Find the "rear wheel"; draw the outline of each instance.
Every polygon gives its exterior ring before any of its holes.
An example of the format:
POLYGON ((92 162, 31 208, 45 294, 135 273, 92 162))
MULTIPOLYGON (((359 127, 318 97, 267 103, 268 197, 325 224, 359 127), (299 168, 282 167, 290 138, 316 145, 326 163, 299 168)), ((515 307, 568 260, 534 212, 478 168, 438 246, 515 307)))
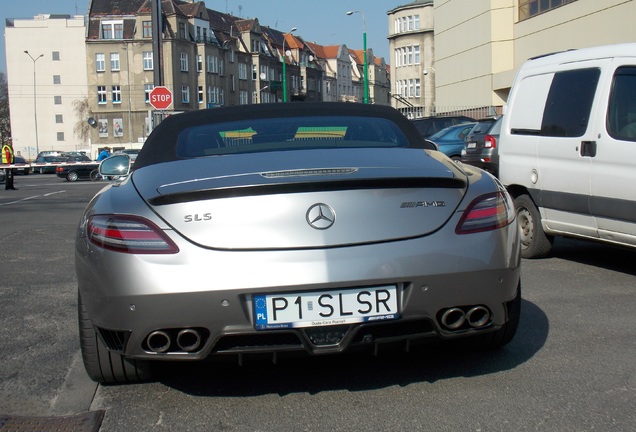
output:
POLYGON ((147 380, 152 377, 152 373, 149 361, 143 361, 128 359, 121 355, 110 350, 105 346, 94 327, 82 302, 81 296, 78 294, 78 314, 80 337, 80 344, 84 365, 87 373, 92 380, 101 383, 127 383, 147 380))
POLYGON ((72 182, 76 181, 78 180, 78 176, 77 172, 73 171, 70 171, 67 175, 66 177, 67 181, 72 182))
POLYGON ((531 198, 527 195, 520 195, 514 201, 519 226, 521 234, 521 256, 524 258, 538 258, 545 257, 551 250, 554 237, 546 235, 542 227, 541 218, 540 213, 531 198))
POLYGON ((89 176, 91 181, 97 181, 102 179, 102 177, 99 173, 99 169, 95 169, 91 171, 89 176))

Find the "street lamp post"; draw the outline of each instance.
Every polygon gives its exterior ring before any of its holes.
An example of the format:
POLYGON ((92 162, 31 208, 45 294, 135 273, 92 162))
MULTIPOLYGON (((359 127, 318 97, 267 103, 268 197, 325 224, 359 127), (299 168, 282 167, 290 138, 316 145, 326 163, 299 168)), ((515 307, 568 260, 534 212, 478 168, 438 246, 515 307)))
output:
POLYGON ((38 126, 37 116, 36 93, 36 71, 35 64, 37 60, 44 56, 41 54, 35 58, 28 52, 28 49, 23 51, 30 57, 33 62, 33 91, 34 109, 35 135, 36 153, 36 157, 39 153, 38 126))
POLYGON ((363 58, 364 63, 363 68, 364 99, 364 103, 367 104, 369 103, 369 92, 368 71, 367 48, 366 20, 365 15, 362 11, 357 10, 355 11, 349 11, 345 13, 350 16, 356 13, 361 13, 363 20, 363 51, 364 49, 363 58))
POLYGON ((283 102, 287 102, 287 84, 286 67, 287 55, 285 49, 285 43, 286 39, 285 36, 292 33, 296 31, 297 29, 298 28, 294 27, 287 33, 283 33, 283 42, 282 46, 283 54, 282 62, 283 86, 283 102))

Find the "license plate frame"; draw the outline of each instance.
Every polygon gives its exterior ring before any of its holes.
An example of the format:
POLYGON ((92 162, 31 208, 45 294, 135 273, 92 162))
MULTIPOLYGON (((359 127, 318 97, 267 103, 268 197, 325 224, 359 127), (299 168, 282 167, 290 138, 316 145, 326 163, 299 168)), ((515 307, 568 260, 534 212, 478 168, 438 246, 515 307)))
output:
POLYGON ((382 285, 378 286, 318 291, 296 292, 268 294, 253 294, 252 299, 254 314, 254 325, 256 330, 268 330, 292 328, 301 328, 348 324, 373 321, 394 320, 399 318, 398 285, 382 285))
POLYGON ((470 142, 466 144, 466 148, 471 149, 475 149, 477 147, 477 143, 475 142, 470 142))

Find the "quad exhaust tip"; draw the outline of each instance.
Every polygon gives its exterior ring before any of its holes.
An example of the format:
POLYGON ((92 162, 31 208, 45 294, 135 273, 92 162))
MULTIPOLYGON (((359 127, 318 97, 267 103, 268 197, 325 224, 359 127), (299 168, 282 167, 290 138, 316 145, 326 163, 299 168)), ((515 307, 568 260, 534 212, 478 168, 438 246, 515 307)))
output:
POLYGON ((469 328, 481 328, 488 325, 491 320, 491 314, 487 307, 477 305, 479 306, 453 307, 443 310, 440 319, 441 324, 447 329, 453 331, 469 328))

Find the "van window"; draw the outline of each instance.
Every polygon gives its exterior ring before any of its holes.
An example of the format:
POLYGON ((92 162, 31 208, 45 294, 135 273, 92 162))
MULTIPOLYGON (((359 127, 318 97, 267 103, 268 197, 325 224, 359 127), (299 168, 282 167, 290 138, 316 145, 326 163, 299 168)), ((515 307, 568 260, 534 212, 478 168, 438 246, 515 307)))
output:
POLYGON ((610 135, 616 139, 630 141, 636 141, 636 66, 634 67, 622 67, 617 70, 614 76, 610 96, 607 123, 607 128, 610 135))
POLYGON ((549 92, 543 116, 541 131, 541 136, 562 137, 578 137, 583 135, 587 129, 595 93, 600 75, 600 69, 594 68, 592 69, 582 69, 559 72, 555 74, 549 92))

